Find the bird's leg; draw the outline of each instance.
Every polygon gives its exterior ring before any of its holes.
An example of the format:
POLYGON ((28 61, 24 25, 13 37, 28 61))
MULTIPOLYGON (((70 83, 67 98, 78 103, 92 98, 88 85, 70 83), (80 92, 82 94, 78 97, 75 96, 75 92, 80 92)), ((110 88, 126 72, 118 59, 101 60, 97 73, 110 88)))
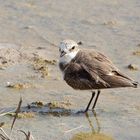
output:
POLYGON ((95 107, 100 93, 102 91, 98 90, 97 95, 95 99, 95 101, 93 105, 92 109, 93 111, 95 107))
POLYGON ((91 98, 84 112, 87 112, 92 101, 95 95, 95 91, 93 91, 92 94, 91 98))

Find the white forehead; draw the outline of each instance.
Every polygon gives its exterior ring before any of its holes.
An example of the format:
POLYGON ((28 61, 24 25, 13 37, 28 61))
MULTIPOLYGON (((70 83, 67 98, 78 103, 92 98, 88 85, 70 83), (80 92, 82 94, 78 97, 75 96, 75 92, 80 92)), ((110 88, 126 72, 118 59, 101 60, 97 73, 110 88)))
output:
POLYGON ((59 48, 63 50, 64 49, 70 48, 74 46, 78 46, 78 45, 75 41, 71 40, 62 40, 64 41, 60 42, 60 44, 59 48))

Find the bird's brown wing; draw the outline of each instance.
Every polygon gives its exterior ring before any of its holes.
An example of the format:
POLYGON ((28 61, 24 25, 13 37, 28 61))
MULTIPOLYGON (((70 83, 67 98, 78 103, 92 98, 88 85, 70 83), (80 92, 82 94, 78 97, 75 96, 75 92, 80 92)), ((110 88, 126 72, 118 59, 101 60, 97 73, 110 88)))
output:
POLYGON ((83 51, 79 51, 75 58, 72 61, 79 64, 84 66, 84 67, 87 71, 92 72, 92 71, 98 75, 98 76, 106 74, 108 74, 113 71, 118 71, 118 70, 110 60, 104 55, 94 50, 85 50, 83 51))
POLYGON ((97 52, 97 56, 95 58, 106 65, 106 66, 111 68, 108 68, 112 71, 109 71, 113 73, 112 74, 125 78, 131 81, 135 81, 129 77, 125 74, 120 71, 112 62, 113 61, 109 60, 110 59, 103 54, 99 52, 97 52))
POLYGON ((106 87, 109 88, 109 86, 113 88, 116 87, 126 87, 128 86, 135 87, 136 82, 135 82, 130 78, 124 74, 121 73, 108 58, 104 55, 96 51, 86 50, 88 51, 80 51, 75 58, 74 60, 73 58, 73 62, 78 63, 92 78, 96 80, 96 78, 100 79, 100 81, 104 81, 107 85, 110 85, 106 87))
POLYGON ((98 75, 92 71, 92 75, 86 70, 85 66, 80 64, 71 62, 65 69, 64 71, 65 75, 64 74, 64 79, 67 83, 69 85, 75 89, 87 90, 88 89, 95 89, 106 88, 110 86, 105 82, 105 81, 98 77, 98 75))

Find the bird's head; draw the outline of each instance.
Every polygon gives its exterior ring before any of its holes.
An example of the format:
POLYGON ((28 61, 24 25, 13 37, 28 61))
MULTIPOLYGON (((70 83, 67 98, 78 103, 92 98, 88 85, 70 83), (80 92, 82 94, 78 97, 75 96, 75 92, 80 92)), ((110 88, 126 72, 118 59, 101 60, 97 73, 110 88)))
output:
POLYGON ((71 40, 62 40, 64 41, 60 42, 59 49, 60 54, 60 58, 63 58, 61 57, 66 58, 64 57, 74 58, 78 52, 79 50, 78 45, 75 41, 71 40))

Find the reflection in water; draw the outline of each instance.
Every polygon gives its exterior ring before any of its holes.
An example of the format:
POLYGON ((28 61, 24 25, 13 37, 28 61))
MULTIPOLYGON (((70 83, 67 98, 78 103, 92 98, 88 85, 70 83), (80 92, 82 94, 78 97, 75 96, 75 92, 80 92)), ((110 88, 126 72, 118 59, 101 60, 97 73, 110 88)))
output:
POLYGON ((92 123, 92 121, 91 121, 88 113, 85 114, 88 121, 91 129, 93 133, 99 133, 100 131, 100 124, 97 116, 95 111, 93 111, 93 113, 97 127, 97 130, 95 129, 92 123))
POLYGON ((71 140, 113 140, 113 138, 110 138, 112 137, 105 135, 107 134, 100 133, 101 128, 100 125, 98 118, 95 111, 93 111, 94 119, 95 117, 95 123, 97 124, 93 125, 93 122, 92 122, 90 117, 88 113, 85 114, 86 117, 88 121, 89 125, 91 129, 91 132, 80 132, 74 135, 71 140), (96 125, 96 129, 95 127, 96 125))

